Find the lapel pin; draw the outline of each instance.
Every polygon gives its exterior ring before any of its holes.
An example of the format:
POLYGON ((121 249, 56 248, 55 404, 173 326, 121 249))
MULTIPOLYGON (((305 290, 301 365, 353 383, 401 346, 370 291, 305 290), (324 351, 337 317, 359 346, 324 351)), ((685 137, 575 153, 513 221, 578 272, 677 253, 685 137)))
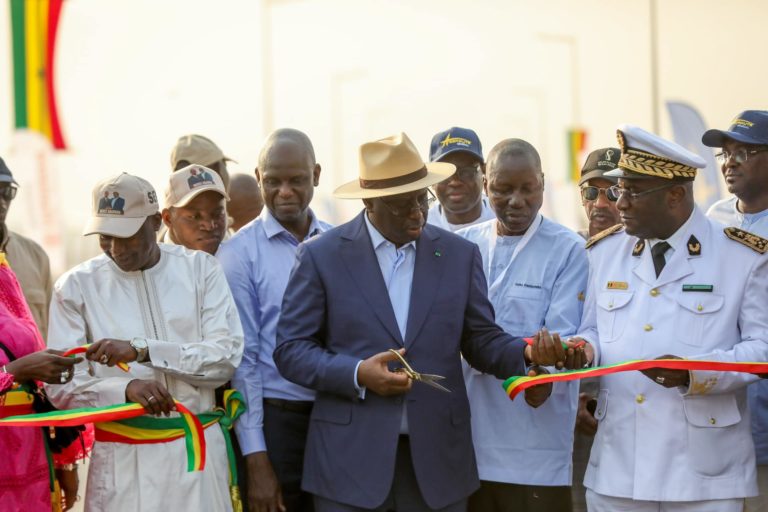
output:
POLYGON ((441 252, 438 250, 437 249, 434 253, 434 254, 436 257, 440 257, 441 256, 441 252))

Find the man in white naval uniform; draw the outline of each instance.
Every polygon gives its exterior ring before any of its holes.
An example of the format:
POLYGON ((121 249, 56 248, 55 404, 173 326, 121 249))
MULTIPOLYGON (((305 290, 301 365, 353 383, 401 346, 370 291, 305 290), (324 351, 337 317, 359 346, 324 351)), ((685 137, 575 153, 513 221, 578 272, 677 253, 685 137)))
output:
MULTIPOLYGON (((73 379, 65 385, 47 387, 48 394, 58 408, 100 407, 127 402, 141 403, 152 414, 141 417, 147 422, 157 423, 174 419, 160 418, 161 414, 175 416, 172 399, 178 400, 196 415, 214 409, 214 389, 230 379, 242 356, 243 336, 236 307, 217 259, 201 251, 190 251, 181 246, 158 244, 154 239, 161 222, 155 191, 146 180, 124 173, 99 183, 94 190, 94 213, 85 234, 100 234, 99 243, 105 253, 80 264, 63 275, 55 285, 49 325, 49 347, 64 350, 87 343, 94 343, 86 354, 89 362, 78 365, 73 379), (104 191, 117 192, 126 200, 122 212, 97 208, 104 191), (127 373, 115 366, 119 361, 131 364, 127 373)), ((221 427, 215 424, 205 430, 207 449, 205 470, 187 473, 185 439, 149 444, 133 444, 100 441, 98 428, 90 466, 85 507, 88 511, 231 510, 227 453, 221 427)))
MULTIPOLYGON (((597 364, 606 365, 628 360, 676 357, 722 361, 768 361, 768 311, 765 307, 765 291, 768 286, 768 240, 708 219, 694 204, 692 181, 703 160, 681 147, 633 126, 621 126, 617 132, 622 151, 618 169, 610 172, 620 178, 615 190, 623 224, 595 236, 589 242, 590 274, 580 336, 594 344, 597 364)), ((758 377, 734 372, 650 370, 603 376, 595 415, 599 424, 585 479, 589 511, 741 511, 745 497, 756 495, 755 455, 746 400, 746 386, 758 377)))

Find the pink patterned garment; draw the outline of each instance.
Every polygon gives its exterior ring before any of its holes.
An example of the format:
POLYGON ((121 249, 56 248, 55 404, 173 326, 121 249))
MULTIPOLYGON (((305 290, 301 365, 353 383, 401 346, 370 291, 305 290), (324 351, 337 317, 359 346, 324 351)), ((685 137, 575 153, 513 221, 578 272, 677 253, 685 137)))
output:
MULTIPOLYGON (((0 427, 0 452, 3 460, 0 466, 0 508, 4 512, 51 512, 51 496, 49 487, 48 468, 44 446, 43 433, 40 428, 22 427, 0 427)), ((18 358, 36 351, 43 350, 45 346, 22 294, 18 283, 14 274, 4 261, 4 254, 0 253, 0 341, 18 358)), ((0 366, 9 362, 4 352, 0 350, 0 366)), ((6 390, 0 386, 0 402, 6 390)), ((0 385, 5 385, 6 377, 0 385)))

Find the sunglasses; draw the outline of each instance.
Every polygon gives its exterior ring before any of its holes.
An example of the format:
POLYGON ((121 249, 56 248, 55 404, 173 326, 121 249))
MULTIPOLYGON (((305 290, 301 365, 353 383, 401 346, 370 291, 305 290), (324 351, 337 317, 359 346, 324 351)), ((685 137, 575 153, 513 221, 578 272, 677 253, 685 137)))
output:
POLYGON ((604 193, 606 197, 609 201, 614 202, 618 200, 619 196, 615 191, 614 187, 602 188, 591 186, 581 187, 581 196, 584 201, 595 201, 598 199, 600 192, 604 193))
POLYGON ((15 197, 17 192, 17 188, 12 186, 9 186, 0 188, 0 197, 7 201, 12 201, 15 197))

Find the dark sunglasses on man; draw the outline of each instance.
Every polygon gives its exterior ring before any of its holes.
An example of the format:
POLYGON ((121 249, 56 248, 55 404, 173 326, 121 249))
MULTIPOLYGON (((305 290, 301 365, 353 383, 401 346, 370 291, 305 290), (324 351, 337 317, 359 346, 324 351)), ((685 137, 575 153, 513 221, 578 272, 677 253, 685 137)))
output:
POLYGON ((5 187, 0 187, 0 197, 8 201, 12 201, 15 197, 17 192, 17 188, 12 186, 7 186, 5 187))
POLYGON ((600 192, 604 193, 606 197, 609 201, 614 202, 618 200, 619 196, 615 192, 614 187, 602 188, 591 186, 585 186, 581 188, 581 196, 584 201, 595 201, 598 199, 600 192))

